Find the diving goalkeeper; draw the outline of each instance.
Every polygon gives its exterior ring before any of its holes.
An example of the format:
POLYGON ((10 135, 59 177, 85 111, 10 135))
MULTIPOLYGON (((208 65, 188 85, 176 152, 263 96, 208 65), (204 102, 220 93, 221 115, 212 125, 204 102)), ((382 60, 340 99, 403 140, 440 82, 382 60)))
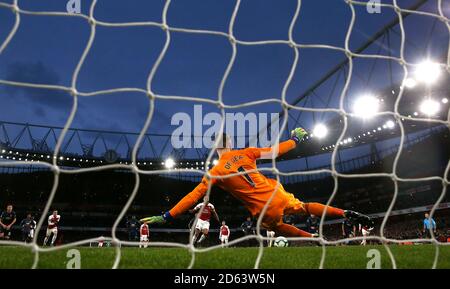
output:
POLYGON ((281 184, 275 180, 266 177, 257 170, 256 160, 262 158, 270 159, 284 154, 293 149, 308 134, 303 128, 296 128, 291 133, 290 139, 270 148, 249 148, 233 151, 231 141, 226 134, 222 135, 217 151, 219 158, 218 163, 209 171, 211 178, 204 177, 194 190, 188 194, 171 209, 162 215, 141 219, 141 222, 156 223, 163 223, 178 217, 191 208, 206 194, 209 184, 218 186, 231 194, 243 203, 248 210, 254 217, 258 217, 273 194, 275 194, 269 204, 262 220, 262 226, 266 229, 274 232, 278 235, 289 237, 316 237, 317 235, 302 230, 288 224, 283 223, 283 215, 296 214, 322 216, 323 212, 328 216, 350 218, 364 225, 371 226, 373 222, 369 217, 353 211, 344 210, 328 206, 325 213, 325 205, 318 203, 304 203, 296 198, 293 194, 286 192, 281 184), (232 177, 226 175, 241 173, 232 177))

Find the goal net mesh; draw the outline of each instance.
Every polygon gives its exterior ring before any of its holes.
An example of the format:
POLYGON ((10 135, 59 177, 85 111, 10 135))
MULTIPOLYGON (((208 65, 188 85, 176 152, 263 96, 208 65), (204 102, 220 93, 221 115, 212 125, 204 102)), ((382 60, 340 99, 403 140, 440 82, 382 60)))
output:
MULTIPOLYGON (((434 176, 422 178, 403 178, 398 176, 397 168, 405 139, 404 119, 415 122, 425 122, 450 126, 450 111, 446 120, 406 116, 401 114, 399 106, 404 90, 402 85, 393 111, 378 112, 377 116, 390 116, 396 120, 400 131, 400 144, 390 173, 358 174, 345 174, 338 171, 336 167, 338 150, 347 132, 348 118, 353 115, 345 107, 345 97, 353 78, 353 64, 355 59, 373 59, 377 58, 395 62, 403 68, 403 80, 407 80, 415 64, 407 62, 404 56, 404 49, 406 39, 403 20, 405 14, 414 14, 435 19, 446 26, 450 36, 450 21, 444 14, 445 0, 436 0, 438 13, 410 10, 400 7, 398 1, 394 0, 390 3, 372 2, 382 9, 389 9, 397 15, 400 34, 400 56, 365 54, 352 51, 349 44, 357 18, 355 11, 356 6, 368 6, 367 2, 350 0, 344 1, 351 13, 343 47, 320 44, 305 44, 297 43, 293 36, 294 27, 299 18, 303 0, 298 0, 287 32, 288 40, 244 41, 236 38, 234 32, 235 20, 240 11, 241 1, 236 0, 229 22, 227 32, 176 27, 172 27, 166 19, 172 5, 170 0, 165 1, 161 22, 131 22, 115 23, 101 21, 95 18, 96 0, 92 1, 88 14, 44 11, 39 12, 21 9, 19 0, 15 0, 11 3, 0 2, 0 9, 10 9, 15 16, 15 22, 7 37, 0 45, 0 55, 5 51, 20 27, 22 15, 53 17, 79 17, 84 19, 90 28, 90 37, 73 73, 70 86, 51 85, 31 83, 0 79, 2 85, 69 92, 73 99, 73 105, 66 123, 55 147, 52 163, 41 162, 39 165, 47 167, 53 172, 54 182, 48 199, 37 224, 36 233, 45 225, 62 174, 74 174, 113 169, 127 169, 135 175, 134 188, 113 225, 111 242, 115 245, 116 253, 113 268, 119 268, 121 260, 121 249, 123 245, 137 246, 138 242, 129 242, 117 238, 117 229, 131 205, 138 191, 142 176, 172 173, 162 170, 142 170, 136 165, 138 150, 149 127, 156 109, 155 100, 188 101, 193 103, 205 103, 217 106, 224 118, 226 109, 233 109, 269 103, 280 106, 286 116, 291 111, 320 112, 332 112, 340 115, 343 122, 343 129, 333 148, 331 165, 331 169, 325 169, 284 173, 277 169, 274 157, 270 168, 261 168, 259 171, 274 174, 279 182, 281 175, 310 175, 322 173, 330 174, 334 180, 334 188, 326 205, 331 204, 337 193, 339 185, 339 178, 357 178, 379 177, 390 178, 394 184, 395 192, 383 219, 379 236, 370 236, 366 239, 382 242, 390 258, 393 268, 397 267, 395 258, 387 244, 404 242, 405 240, 388 239, 384 234, 384 229, 398 196, 399 190, 399 182, 415 182, 438 181, 442 183, 442 192, 431 211, 431 218, 444 197, 449 183, 447 178, 450 168, 450 161, 443 176, 434 176), (78 108, 78 99, 114 93, 127 92, 141 93, 147 96, 150 108, 147 118, 132 152, 131 164, 111 164, 89 168, 73 169, 66 169, 57 164, 64 139, 73 121, 78 108), (77 87, 78 77, 96 37, 97 27, 132 27, 135 26, 159 27, 165 34, 165 42, 147 78, 146 89, 134 88, 121 88, 88 92, 82 92, 77 87), (156 93, 152 86, 155 75, 171 44, 171 37, 173 33, 199 34, 228 39, 232 52, 217 91, 218 99, 212 100, 195 97, 161 95, 156 93), (285 45, 292 49, 293 54, 291 66, 280 97, 276 98, 242 103, 238 105, 227 105, 223 100, 224 88, 236 61, 236 56, 240 46, 261 46, 274 44, 285 45), (340 94, 339 108, 323 108, 303 107, 290 104, 286 99, 286 95, 295 73, 296 68, 301 58, 300 49, 323 49, 342 53, 348 60, 348 72, 345 79, 345 84, 340 94)), ((48 248, 42 247, 37 242, 39 234, 35 234, 33 242, 28 244, 12 241, 0 241, 0 244, 9 244, 29 247, 35 254, 33 269, 38 267, 40 253, 65 249, 97 241, 98 238, 90 239, 48 248)), ((259 250, 253 268, 259 268, 264 252, 264 242, 268 239, 261 231, 261 221, 267 208, 267 204, 257 221, 256 235, 248 236, 232 240, 228 245, 237 244, 251 238, 259 241, 259 250)), ((192 257, 189 268, 194 267, 197 253, 218 249, 221 245, 205 248, 196 248, 193 243, 191 231, 190 243, 150 242, 148 246, 184 248, 189 251, 192 257)), ((323 237, 323 225, 326 217, 321 217, 319 238, 289 238, 289 240, 299 240, 317 242, 323 247, 320 268, 324 268, 327 254, 327 245, 334 245, 347 242, 351 239, 329 241, 323 237)), ((436 268, 439 258, 439 246, 449 244, 439 242, 431 232, 433 238, 408 240, 414 242, 430 242, 435 245, 435 256, 432 267, 436 268)), ((0 166, 13 166, 30 165, 26 161, 0 161, 0 166)), ((450 48, 446 57, 446 62, 439 63, 444 73, 450 73, 450 48)), ((205 162, 212 162, 214 150, 213 148, 205 162)), ((288 118, 283 118, 281 131, 285 130, 288 118)), ((210 177, 207 171, 193 170, 198 173, 210 177)), ((189 172, 193 171, 180 169, 177 173, 189 172)), ((361 241, 362 237, 350 238, 361 241)), ((206 195, 210 195, 211 187, 206 195)))

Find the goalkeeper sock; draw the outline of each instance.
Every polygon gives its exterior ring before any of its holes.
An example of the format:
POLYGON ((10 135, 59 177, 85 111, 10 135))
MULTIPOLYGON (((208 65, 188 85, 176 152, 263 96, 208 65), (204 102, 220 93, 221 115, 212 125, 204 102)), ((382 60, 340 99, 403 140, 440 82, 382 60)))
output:
POLYGON ((282 223, 278 225, 274 230, 278 235, 288 237, 313 237, 313 235, 294 226, 288 224, 282 223))
MULTIPOLYGON (((305 203, 305 208, 309 215, 321 216, 325 210, 325 205, 318 203, 305 203)), ((327 208, 326 215, 328 216, 341 217, 345 217, 344 210, 329 206, 327 208)))

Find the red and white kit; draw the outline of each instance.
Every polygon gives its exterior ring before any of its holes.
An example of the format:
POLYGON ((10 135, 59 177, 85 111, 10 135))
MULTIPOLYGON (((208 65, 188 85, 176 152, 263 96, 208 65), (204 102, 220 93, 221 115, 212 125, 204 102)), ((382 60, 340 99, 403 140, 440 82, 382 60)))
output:
POLYGON ((144 223, 140 227, 140 239, 139 248, 147 248, 149 241, 149 229, 148 225, 144 223))
POLYGON ((228 226, 226 225, 222 225, 220 229, 220 233, 219 238, 222 243, 228 243, 228 240, 230 235, 230 231, 228 226))
POLYGON ((147 224, 142 224, 140 227, 140 240, 141 242, 144 241, 148 242, 149 240, 149 228, 147 224))
POLYGON ((51 245, 54 245, 55 242, 57 237, 58 231, 58 225, 60 221, 60 215, 53 215, 53 214, 48 217, 48 224, 46 234, 46 236, 44 240, 44 246, 46 246, 49 239, 52 234, 53 234, 52 240, 51 241, 51 245))
POLYGON ((48 221, 47 234, 48 236, 53 233, 53 234, 57 234, 58 230, 58 224, 60 220, 60 215, 58 215, 54 216, 53 214, 49 216, 48 221))
POLYGON ((102 235, 99 239, 98 243, 98 247, 103 247, 104 245, 104 238, 102 235))
MULTIPOLYGON (((208 203, 200 213, 200 215, 196 225, 195 228, 201 231, 205 229, 209 230, 210 225, 210 221, 212 213, 214 210, 214 206, 210 203, 208 203)), ((204 203, 199 203, 194 209, 194 211, 200 210, 202 208, 203 204, 204 203)))
POLYGON ((362 234, 362 235, 364 238, 361 243, 361 245, 366 245, 367 243, 366 236, 367 238, 370 234, 373 228, 370 228, 366 226, 363 226, 359 225, 359 228, 362 234))

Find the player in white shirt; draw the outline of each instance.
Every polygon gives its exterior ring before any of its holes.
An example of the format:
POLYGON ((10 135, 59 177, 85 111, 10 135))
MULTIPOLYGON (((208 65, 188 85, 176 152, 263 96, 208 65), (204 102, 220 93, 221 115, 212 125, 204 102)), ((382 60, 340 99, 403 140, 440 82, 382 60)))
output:
POLYGON ((52 240, 50 245, 53 246, 56 240, 58 232, 58 225, 60 221, 60 215, 58 215, 58 211, 56 210, 54 210, 52 214, 52 215, 49 216, 48 221, 48 225, 46 233, 46 236, 44 240, 44 244, 42 245, 46 246, 49 239, 52 234, 53 234, 52 240))
POLYGON ((360 223, 359 228, 360 232, 361 230, 362 235, 364 238, 361 243, 361 245, 365 246, 367 242, 366 237, 370 235, 370 233, 373 229, 373 226, 372 228, 367 226, 362 226, 360 223))
POLYGON ((219 239, 220 239, 222 246, 225 246, 223 245, 228 244, 228 242, 230 234, 230 230, 228 226, 227 226, 225 221, 222 221, 222 225, 220 229, 219 239))
POLYGON ((275 235, 275 233, 276 232, 272 231, 267 230, 266 232, 268 239, 269 237, 268 242, 268 247, 272 247, 275 235))
POLYGON ((140 227, 140 241, 139 248, 146 248, 148 247, 149 239, 149 228, 147 224, 148 223, 143 223, 140 227))
MULTIPOLYGON (((197 242, 197 243, 201 243, 208 235, 209 231, 211 215, 213 214, 216 220, 220 223, 219 218, 216 211, 215 210, 214 206, 210 203, 208 203, 199 214, 200 214, 197 222, 195 226, 195 232, 193 237, 193 241, 194 243, 197 239, 199 234, 202 233, 202 235, 198 241, 197 242)), ((200 202, 193 210, 189 212, 195 213, 199 212, 203 205, 206 201, 206 196, 201 204, 200 202)))

